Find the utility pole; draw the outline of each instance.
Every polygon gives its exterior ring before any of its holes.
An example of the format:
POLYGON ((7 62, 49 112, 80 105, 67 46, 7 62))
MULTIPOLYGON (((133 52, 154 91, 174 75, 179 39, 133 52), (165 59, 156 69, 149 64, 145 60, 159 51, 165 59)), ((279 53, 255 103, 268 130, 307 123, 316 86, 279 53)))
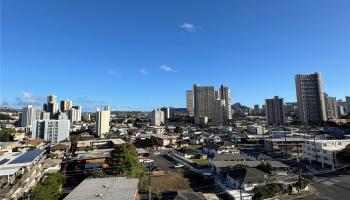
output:
POLYGON ((288 152, 287 147, 287 138, 286 133, 287 135, 286 131, 284 131, 285 135, 284 133, 285 137, 285 160, 287 160, 287 156, 288 152))
POLYGON ((316 140, 316 133, 314 133, 314 143, 315 155, 315 159, 317 163, 318 161, 317 151, 316 140))
POLYGON ((297 156, 298 170, 299 178, 298 176, 299 188, 298 193, 300 193, 302 188, 301 187, 301 172, 300 163, 299 152, 299 148, 297 144, 297 156))
POLYGON ((148 179, 148 183, 149 189, 148 187, 149 193, 149 200, 153 199, 152 198, 151 183, 151 162, 149 162, 149 168, 148 179))

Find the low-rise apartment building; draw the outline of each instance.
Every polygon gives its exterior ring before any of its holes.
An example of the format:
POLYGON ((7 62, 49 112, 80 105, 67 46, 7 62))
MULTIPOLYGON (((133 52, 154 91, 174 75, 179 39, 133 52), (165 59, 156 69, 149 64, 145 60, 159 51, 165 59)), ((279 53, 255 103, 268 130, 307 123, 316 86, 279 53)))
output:
POLYGON ((26 153, 18 152, 6 153, 0 157, 0 199, 8 199, 19 198, 23 194, 27 192, 38 183, 43 174, 43 163, 45 159, 44 151, 43 149, 34 150, 25 152, 26 153))
POLYGON ((306 140, 303 146, 303 157, 311 162, 312 161, 320 162, 323 168, 326 165, 330 166, 333 170, 340 166, 340 163, 337 161, 336 154, 343 149, 348 145, 350 144, 350 139, 346 139, 346 140, 306 140))

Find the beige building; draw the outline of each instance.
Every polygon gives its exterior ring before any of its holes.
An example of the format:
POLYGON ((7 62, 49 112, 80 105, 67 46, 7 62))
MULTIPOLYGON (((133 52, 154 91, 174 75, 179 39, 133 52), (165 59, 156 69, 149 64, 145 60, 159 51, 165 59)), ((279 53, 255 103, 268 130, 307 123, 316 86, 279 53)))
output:
POLYGON ((106 107, 105 105, 104 110, 99 110, 101 109, 97 108, 96 115, 96 131, 97 135, 101 138, 104 138, 107 133, 109 133, 110 127, 109 122, 110 124, 110 109, 107 105, 106 107))

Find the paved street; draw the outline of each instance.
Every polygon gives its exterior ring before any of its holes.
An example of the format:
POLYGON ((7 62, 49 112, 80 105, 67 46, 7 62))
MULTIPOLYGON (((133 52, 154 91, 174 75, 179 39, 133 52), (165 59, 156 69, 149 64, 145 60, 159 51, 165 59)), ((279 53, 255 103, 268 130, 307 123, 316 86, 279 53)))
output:
POLYGON ((337 175, 339 176, 329 177, 316 177, 311 185, 316 189, 315 193, 308 197, 303 198, 305 199, 310 200, 318 200, 322 199, 333 200, 346 200, 350 199, 350 175, 337 175))

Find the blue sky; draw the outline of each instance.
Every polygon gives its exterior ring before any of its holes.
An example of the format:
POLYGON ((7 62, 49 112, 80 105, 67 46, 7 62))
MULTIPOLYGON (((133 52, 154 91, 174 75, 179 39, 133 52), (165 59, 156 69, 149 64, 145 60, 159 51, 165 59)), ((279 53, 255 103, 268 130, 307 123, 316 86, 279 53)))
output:
POLYGON ((287 101, 296 101, 295 93, 294 74, 319 72, 323 74, 325 90, 328 94, 343 99, 345 95, 350 95, 350 0, 256 0, 198 1, 178 0, 169 1, 159 0, 140 1, 124 0, 105 1, 93 0, 1 0, 1 101, 2 105, 19 106, 28 103, 41 104, 47 95, 54 94, 60 99, 72 99, 76 104, 80 104, 87 110, 93 110, 97 105, 109 104, 115 109, 150 110, 156 107, 165 106, 185 107, 185 91, 192 88, 193 83, 218 86, 222 83, 232 88, 232 102, 240 102, 249 106, 263 103, 264 99, 279 95, 287 101))

